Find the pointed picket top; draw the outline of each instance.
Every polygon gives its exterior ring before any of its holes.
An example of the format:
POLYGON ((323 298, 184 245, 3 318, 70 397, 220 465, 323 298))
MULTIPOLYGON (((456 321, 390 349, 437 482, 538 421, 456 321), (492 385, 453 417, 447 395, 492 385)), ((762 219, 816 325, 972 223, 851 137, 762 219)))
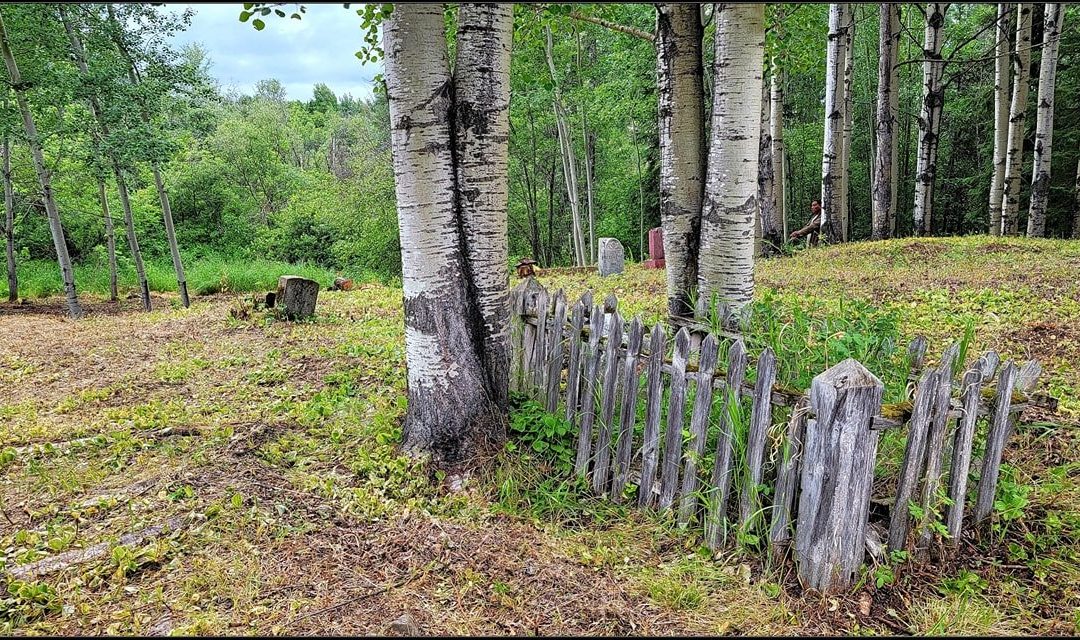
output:
POLYGON ((815 377, 813 381, 839 389, 846 389, 868 387, 882 385, 881 380, 858 361, 852 358, 848 358, 815 377))
POLYGON ((910 366, 910 371, 911 375, 916 376, 920 373, 925 363, 925 357, 928 346, 928 339, 924 336, 918 334, 909 344, 907 354, 910 366))
POLYGON ((1028 360, 1020 369, 1017 375, 1015 389, 1025 394, 1029 394, 1033 390, 1042 370, 1041 364, 1035 360, 1028 360))
POLYGON ((1000 363, 1000 357, 995 351, 991 351, 984 354, 980 359, 981 367, 980 365, 981 382, 985 384, 993 378, 1000 363))
POLYGON ((609 293, 604 300, 604 313, 613 313, 617 310, 618 306, 618 300, 614 293, 609 293))

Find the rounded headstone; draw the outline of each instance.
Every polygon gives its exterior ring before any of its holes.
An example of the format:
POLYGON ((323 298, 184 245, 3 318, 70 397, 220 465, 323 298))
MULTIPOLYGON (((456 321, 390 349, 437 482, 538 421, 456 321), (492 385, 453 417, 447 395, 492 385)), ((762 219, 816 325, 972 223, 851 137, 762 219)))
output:
POLYGON ((625 259, 623 246, 617 238, 599 238, 599 245, 598 268, 600 276, 606 276, 623 273, 624 263, 625 259))

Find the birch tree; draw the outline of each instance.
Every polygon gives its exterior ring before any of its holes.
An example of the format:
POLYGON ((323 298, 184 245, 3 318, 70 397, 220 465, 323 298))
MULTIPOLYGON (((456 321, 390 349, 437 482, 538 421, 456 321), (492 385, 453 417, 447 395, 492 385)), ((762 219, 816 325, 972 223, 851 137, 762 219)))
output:
POLYGON ((1009 114, 1010 72, 1009 47, 1010 39, 1008 17, 1010 13, 1007 3, 999 3, 997 10, 995 57, 994 104, 994 140, 992 181, 989 198, 989 233, 994 236, 1002 235, 1001 221, 1006 163, 1006 148, 1008 141, 1009 114))
POLYGON ((834 2, 830 7, 826 62, 825 117, 822 168, 821 229, 826 241, 841 241, 843 237, 843 213, 841 209, 843 202, 841 195, 843 186, 842 171, 842 138, 844 97, 842 93, 845 62, 846 58, 844 28, 847 23, 848 4, 834 2))
POLYGON ((1013 84, 1010 108, 1003 197, 1002 202, 1001 227, 1002 235, 1016 235, 1018 231, 1021 173, 1023 158, 1023 140, 1025 128, 1028 91, 1028 78, 1030 59, 1032 4, 1022 3, 1018 5, 1015 49, 1012 57, 1013 67, 1013 84))
POLYGON ((451 75, 441 4, 397 4, 383 26, 383 45, 391 121, 393 162, 402 258, 408 386, 408 405, 403 432, 403 448, 413 454, 430 454, 437 464, 452 465, 468 460, 482 445, 505 438, 508 358, 507 354, 508 290, 506 220, 509 61, 512 26, 512 6, 463 4, 459 7, 455 75, 451 75))
POLYGON ((940 134, 940 122, 944 99, 944 86, 942 79, 945 62, 941 55, 944 30, 945 13, 948 7, 948 3, 929 3, 926 8, 926 19, 923 49, 923 96, 919 119, 919 137, 916 168, 916 186, 913 229, 916 235, 927 235, 931 232, 934 187, 937 171, 937 153, 940 134))
POLYGON ((576 267, 584 266, 590 263, 589 253, 583 231, 578 186, 578 178, 576 157, 573 146, 573 139, 569 130, 568 117, 563 104, 553 57, 552 35, 550 28, 546 28, 546 57, 554 88, 553 106, 555 115, 564 175, 572 216, 572 236, 576 267))
POLYGON ((699 265, 699 293, 711 300, 716 296, 738 309, 748 304, 753 296, 753 247, 754 221, 758 211, 757 192, 757 162, 759 146, 762 88, 762 64, 764 45, 764 4, 726 4, 717 6, 715 13, 715 45, 713 112, 702 219, 699 265))
POLYGON ((110 211, 104 177, 99 177, 97 181, 101 209, 106 231, 107 255, 109 263, 109 281, 110 301, 114 302, 118 301, 117 268, 114 225, 110 211))
POLYGON ((1043 44, 1039 81, 1034 161, 1027 230, 1028 237, 1044 237, 1050 176, 1054 120, 1054 101, 1058 52, 1064 15, 1063 3, 1046 3, 1044 15, 1043 44))
POLYGON ((786 179, 785 168, 785 157, 783 127, 784 81, 785 76, 783 60, 781 55, 783 38, 784 5, 779 3, 776 7, 775 22, 777 44, 770 62, 771 71, 770 92, 770 131, 772 159, 774 178, 773 184, 774 192, 775 214, 780 223, 781 243, 787 236, 786 179))
MULTIPOLYGON (((98 127, 94 132, 95 145, 99 150, 105 147, 101 137, 108 137, 110 133, 109 123, 105 119, 99 99, 95 93, 96 87, 92 86, 83 46, 68 16, 63 4, 58 5, 60 18, 69 40, 72 55, 83 79, 86 92, 85 100, 98 127)), ((148 311, 152 309, 149 286, 141 251, 137 238, 125 174, 114 149, 107 152, 115 176, 123 210, 128 242, 136 269, 140 290, 140 296, 144 310, 148 311)), ((103 208, 107 208, 107 202, 103 201, 103 208)))
POLYGON ((2 144, 2 173, 4 196, 5 219, 4 232, 6 244, 6 267, 9 302, 16 302, 18 298, 18 281, 15 257, 14 236, 14 203, 11 164, 11 151, 9 137, 5 122, 2 144))
POLYGON ((759 214, 755 228, 755 256, 771 255, 777 251, 783 240, 780 220, 777 214, 775 182, 775 168, 773 163, 770 115, 772 111, 770 103, 770 85, 773 80, 770 75, 770 82, 762 82, 761 116, 758 164, 758 188, 759 214))
POLYGON ((879 10, 879 44, 876 131, 876 151, 872 189, 872 239, 879 240, 892 237, 895 228, 897 193, 898 165, 897 161, 899 100, 898 60, 900 35, 900 4, 883 3, 879 10))
POLYGON ((841 186, 839 194, 840 201, 839 210, 842 221, 842 237, 845 242, 849 240, 851 216, 849 203, 850 187, 850 162, 854 105, 853 98, 854 60, 855 4, 849 4, 845 14, 846 22, 843 30, 844 48, 843 124, 841 139, 841 166, 840 170, 841 186))
POLYGON ((671 316, 688 316, 693 314, 692 294, 697 284, 699 243, 705 172, 705 126, 702 47, 703 30, 697 6, 689 3, 665 3, 657 6, 657 36, 656 40, 658 80, 660 169, 660 210, 666 268, 668 311, 671 316))
POLYGON ((1080 160, 1078 160, 1077 167, 1076 177, 1074 185, 1074 190, 1075 206, 1072 233, 1072 239, 1080 239, 1080 160))
POLYGON ((64 231, 57 207, 49 173, 45 163, 40 140, 34 121, 27 95, 27 86, 24 84, 11 48, 11 42, 1 13, 0 15, 0 53, 3 57, 9 80, 14 90, 18 107, 21 115, 26 141, 31 153, 32 163, 40 186, 55 251, 61 271, 69 316, 73 318, 83 317, 83 311, 79 303, 74 276, 64 231))

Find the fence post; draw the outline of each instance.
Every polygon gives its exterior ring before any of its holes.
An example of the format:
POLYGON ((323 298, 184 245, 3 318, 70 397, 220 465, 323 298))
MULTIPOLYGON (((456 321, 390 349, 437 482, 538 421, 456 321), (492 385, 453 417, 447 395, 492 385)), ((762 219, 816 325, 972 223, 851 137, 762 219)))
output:
POLYGON ((564 348, 563 343, 564 326, 566 321, 566 308, 567 304, 563 290, 559 289, 555 297, 554 315, 552 317, 552 329, 549 337, 550 341, 547 351, 549 363, 546 378, 546 410, 554 414, 557 410, 562 367, 564 362, 563 355, 564 348))
POLYGON ((1002 365, 996 392, 995 408, 988 432, 982 470, 979 480, 975 517, 975 522, 980 522, 988 517, 992 512, 1001 460, 1005 442, 1009 435, 1009 417, 1013 389, 1017 378, 1017 366, 1010 361, 1002 365))
POLYGON ((596 404, 598 388, 598 368, 601 357, 600 341, 604 325, 603 307, 594 304, 590 321, 588 348, 585 354, 584 377, 581 383, 582 411, 582 418, 579 429, 577 454, 575 462, 575 471, 578 476, 584 477, 588 471, 592 453, 592 432, 596 417, 596 404))
POLYGON ((653 491, 659 459, 659 429, 662 407, 662 367, 666 349, 666 334, 658 322, 653 328, 650 339, 647 369, 647 385, 646 418, 642 447, 642 474, 638 501, 640 506, 649 506, 653 504, 653 491))
POLYGON ((849 587, 864 559, 864 540, 868 524, 869 504, 879 432, 871 430, 871 419, 880 412, 884 384, 855 359, 847 359, 814 378, 810 393, 810 405, 817 418, 807 424, 802 470, 796 545, 799 578, 804 587, 824 593, 837 591, 849 587))

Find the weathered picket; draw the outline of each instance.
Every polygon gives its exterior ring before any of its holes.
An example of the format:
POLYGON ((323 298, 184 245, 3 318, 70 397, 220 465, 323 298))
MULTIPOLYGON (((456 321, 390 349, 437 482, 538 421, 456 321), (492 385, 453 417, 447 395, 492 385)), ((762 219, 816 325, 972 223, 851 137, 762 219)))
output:
MULTIPOLYGON (((907 440, 887 524, 889 549, 929 550, 940 537, 930 517, 947 526, 946 546, 953 548, 967 523, 978 523, 991 513, 1003 451, 1025 401, 1013 402, 1014 393, 1031 394, 1042 368, 1034 360, 1019 367, 991 352, 982 355, 955 381, 967 363, 958 361, 959 343, 948 347, 935 368, 924 369, 928 342, 920 336, 908 346, 909 382, 915 386, 910 416, 900 421, 882 416, 882 382, 855 360, 841 362, 816 377, 807 395, 777 388, 777 358, 768 348, 752 360, 737 333, 712 334, 696 322, 683 322, 671 340, 659 323, 649 331, 639 316, 625 323, 613 294, 595 306, 589 292, 572 305, 561 290, 551 295, 531 277, 511 291, 512 335, 511 388, 538 400, 549 412, 564 414, 578 441, 573 469, 597 494, 621 501, 636 487, 638 506, 670 511, 681 526, 701 527, 705 543, 715 551, 744 532, 767 541, 773 553, 782 554, 793 545, 799 577, 806 587, 827 592, 849 587, 865 557, 864 545, 881 549, 869 520, 878 442, 884 429, 902 428, 907 440), (972 459, 977 422, 983 416, 990 422, 982 460, 972 459), (978 472, 973 514, 968 496, 972 471, 978 472), (982 395, 997 373, 993 401, 982 395), (638 401, 644 392, 644 413, 639 420, 638 401)), ((724 309, 724 326, 733 330, 740 316, 724 309)))

